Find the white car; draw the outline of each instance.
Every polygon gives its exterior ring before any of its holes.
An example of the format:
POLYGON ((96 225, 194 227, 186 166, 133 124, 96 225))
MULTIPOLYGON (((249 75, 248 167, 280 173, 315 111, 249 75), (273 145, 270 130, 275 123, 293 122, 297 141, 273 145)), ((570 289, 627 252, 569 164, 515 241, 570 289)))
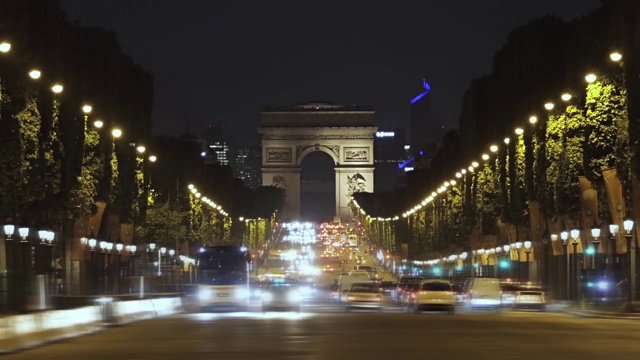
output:
POLYGON ((346 304, 346 311, 355 308, 364 308, 382 310, 382 294, 378 285, 374 283, 353 283, 350 289, 346 294, 347 303, 346 304))
POLYGON ((455 314, 456 297, 455 292, 449 282, 445 280, 428 280, 420 283, 415 295, 413 308, 415 312, 419 312, 426 310, 446 311, 450 314, 455 314))
POLYGON ((542 311, 546 311, 546 299, 544 291, 531 289, 532 290, 524 290, 516 292, 515 300, 513 306, 514 309, 532 308, 542 311))

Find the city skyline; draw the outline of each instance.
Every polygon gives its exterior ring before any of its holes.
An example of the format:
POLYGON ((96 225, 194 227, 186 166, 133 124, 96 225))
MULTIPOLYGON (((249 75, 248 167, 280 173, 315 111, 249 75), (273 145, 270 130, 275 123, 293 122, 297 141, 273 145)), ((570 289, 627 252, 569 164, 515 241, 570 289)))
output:
POLYGON ((263 4, 259 3, 185 3, 178 7, 170 1, 141 2, 62 0, 69 19, 84 25, 105 27, 115 32, 123 48, 134 60, 154 75, 155 96, 153 117, 155 134, 177 136, 182 133, 186 122, 197 135, 209 124, 226 124, 230 134, 241 144, 257 143, 257 133, 244 131, 258 125, 260 108, 270 105, 294 105, 310 101, 328 101, 344 104, 372 105, 376 111, 376 121, 379 126, 404 128, 409 131, 410 100, 423 89, 421 80, 426 79, 432 86, 434 117, 448 129, 457 128, 463 93, 472 79, 490 73, 492 65, 492 54, 506 42, 506 36, 513 28, 524 25, 531 18, 556 14, 566 19, 583 15, 597 6, 598 1, 583 1, 578 4, 541 1, 530 4, 512 4, 503 0, 480 4, 462 1, 443 4, 417 4, 409 13, 403 5, 381 8, 374 5, 362 7, 355 3, 339 4, 340 12, 330 2, 314 9, 313 16, 294 3, 263 4), (190 19, 188 26, 166 27, 168 17, 174 22, 190 19), (385 14, 384 21, 378 25, 379 14, 385 14), (294 32, 286 30, 294 27, 299 29, 294 32))

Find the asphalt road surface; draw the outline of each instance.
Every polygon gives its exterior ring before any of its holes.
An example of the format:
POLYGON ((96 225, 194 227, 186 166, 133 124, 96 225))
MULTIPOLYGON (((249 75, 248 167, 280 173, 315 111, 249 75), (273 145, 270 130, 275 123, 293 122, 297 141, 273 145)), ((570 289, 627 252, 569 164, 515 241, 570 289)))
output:
POLYGON ((640 321, 619 319, 582 319, 554 313, 518 312, 458 314, 454 315, 401 313, 396 309, 388 309, 384 312, 344 312, 330 306, 314 306, 299 314, 291 313, 190 313, 135 323, 5 356, 5 359, 152 359, 156 360, 203 359, 350 359, 385 360, 434 358, 451 360, 464 359, 535 359, 540 360, 567 359, 640 359, 640 321))

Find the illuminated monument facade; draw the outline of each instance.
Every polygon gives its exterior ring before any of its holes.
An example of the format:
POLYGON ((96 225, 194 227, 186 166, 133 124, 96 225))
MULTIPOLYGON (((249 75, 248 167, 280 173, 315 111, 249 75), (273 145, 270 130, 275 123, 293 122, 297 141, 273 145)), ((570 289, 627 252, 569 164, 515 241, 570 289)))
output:
POLYGON ((377 129, 374 125, 374 111, 371 107, 337 105, 326 103, 308 103, 292 107, 266 107, 261 113, 261 126, 259 130, 262 146, 262 185, 283 187, 286 191, 285 208, 285 216, 291 219, 300 219, 300 167, 304 158, 311 153, 318 151, 326 153, 333 159, 335 174, 336 216, 345 221, 353 217, 349 205, 352 194, 358 192, 374 192, 374 140, 377 129))

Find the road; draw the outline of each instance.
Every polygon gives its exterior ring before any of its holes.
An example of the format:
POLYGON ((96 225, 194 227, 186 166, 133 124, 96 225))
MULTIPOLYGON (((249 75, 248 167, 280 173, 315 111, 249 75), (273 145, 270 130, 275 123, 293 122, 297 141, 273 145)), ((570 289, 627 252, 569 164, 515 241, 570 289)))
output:
POLYGON ((6 356, 5 359, 156 359, 335 359, 423 359, 437 354, 446 359, 617 359, 638 359, 640 355, 640 322, 629 320, 576 318, 556 313, 507 312, 501 314, 485 313, 446 315, 426 313, 420 314, 401 313, 392 309, 382 313, 370 312, 345 313, 329 306, 316 306, 300 313, 269 313, 265 315, 258 312, 221 314, 193 313, 140 322, 6 356))

